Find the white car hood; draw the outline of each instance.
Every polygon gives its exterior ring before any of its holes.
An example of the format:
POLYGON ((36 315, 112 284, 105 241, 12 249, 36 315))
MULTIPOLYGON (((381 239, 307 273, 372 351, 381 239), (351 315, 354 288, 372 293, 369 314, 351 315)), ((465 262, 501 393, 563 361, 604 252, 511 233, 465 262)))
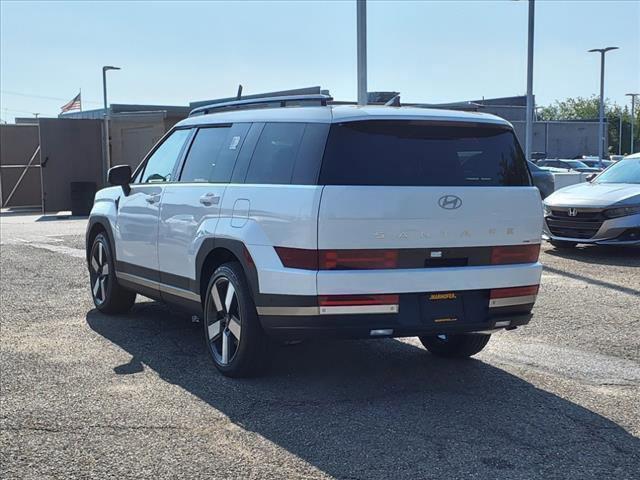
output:
POLYGON ((640 203, 640 184, 606 183, 599 184, 595 183, 584 182, 560 189, 549 196, 545 200, 545 204, 552 206, 564 206, 568 207, 573 206, 591 207, 595 208, 606 207, 616 204, 636 204, 640 203))

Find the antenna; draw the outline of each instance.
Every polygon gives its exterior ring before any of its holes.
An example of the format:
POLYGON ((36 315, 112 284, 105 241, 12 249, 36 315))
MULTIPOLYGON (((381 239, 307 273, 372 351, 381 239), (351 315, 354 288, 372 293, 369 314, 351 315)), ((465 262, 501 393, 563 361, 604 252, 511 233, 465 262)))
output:
POLYGON ((237 95, 237 100, 240 100, 241 98, 243 87, 240 83, 238 86, 237 95))

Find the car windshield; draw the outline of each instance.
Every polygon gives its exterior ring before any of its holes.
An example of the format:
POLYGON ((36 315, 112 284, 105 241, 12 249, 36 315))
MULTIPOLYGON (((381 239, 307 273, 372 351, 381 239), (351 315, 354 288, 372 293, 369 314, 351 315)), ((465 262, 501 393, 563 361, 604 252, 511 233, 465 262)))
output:
POLYGON ((640 184, 640 159, 626 159, 611 166, 601 173, 594 181, 594 183, 625 183, 640 184))

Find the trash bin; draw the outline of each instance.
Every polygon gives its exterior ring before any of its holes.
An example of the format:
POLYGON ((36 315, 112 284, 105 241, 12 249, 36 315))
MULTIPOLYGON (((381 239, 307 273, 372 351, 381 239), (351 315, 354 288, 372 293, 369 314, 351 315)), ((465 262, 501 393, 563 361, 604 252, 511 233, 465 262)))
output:
POLYGON ((88 216, 92 208, 96 191, 96 182, 71 182, 70 188, 71 200, 71 205, 72 215, 77 216, 88 216))

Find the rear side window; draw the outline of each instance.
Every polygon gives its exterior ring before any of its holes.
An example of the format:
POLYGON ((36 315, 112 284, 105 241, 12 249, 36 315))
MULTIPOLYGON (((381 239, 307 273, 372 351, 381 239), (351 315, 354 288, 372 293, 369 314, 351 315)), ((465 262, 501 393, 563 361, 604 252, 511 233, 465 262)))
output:
POLYGON ((247 123, 237 123, 232 126, 206 127, 201 127, 196 134, 186 157, 180 178, 180 182, 199 182, 226 183, 230 181, 237 157, 251 125, 247 123))
POLYGON ((230 127, 213 127, 211 128, 200 128, 197 132, 189 150, 182 172, 180 179, 181 182, 208 182, 214 170, 218 168, 217 161, 221 148, 227 137, 230 127))
POLYGON ((305 127, 304 123, 267 123, 264 128, 254 151, 248 170, 245 183, 266 184, 290 184, 295 163, 305 127))
POLYGON ((444 186, 507 186, 530 185, 530 178, 523 154, 512 131, 506 127, 474 123, 464 123, 421 121, 383 121, 346 122, 331 126, 322 165, 319 184, 328 185, 444 186))

